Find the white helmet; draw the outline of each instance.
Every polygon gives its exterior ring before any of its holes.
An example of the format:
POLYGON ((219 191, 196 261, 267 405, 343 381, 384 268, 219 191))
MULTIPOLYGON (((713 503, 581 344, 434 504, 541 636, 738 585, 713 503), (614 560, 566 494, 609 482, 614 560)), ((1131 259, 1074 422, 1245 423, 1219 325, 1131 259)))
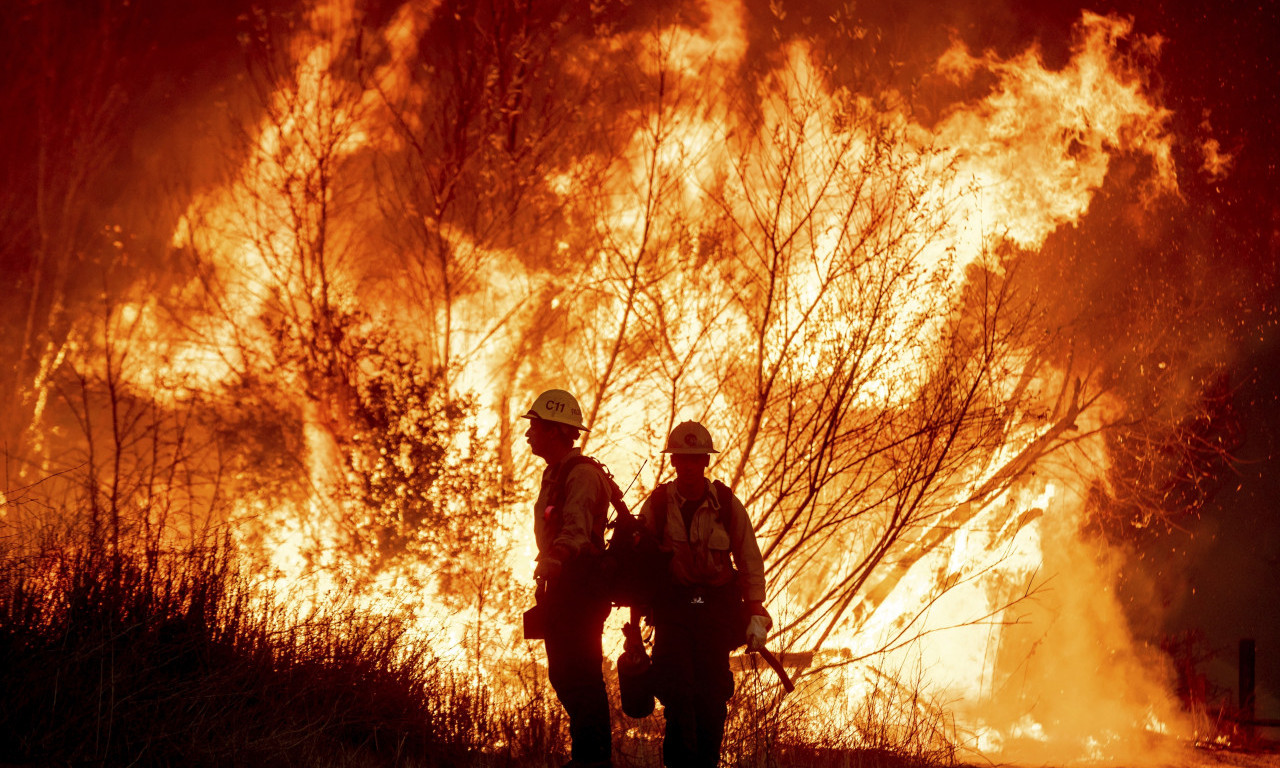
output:
POLYGON ((670 434, 664 452, 670 454, 704 454, 719 453, 714 447, 709 431, 699 423, 691 421, 686 421, 676 426, 670 434))
POLYGON ((585 432, 590 432, 584 425, 582 411, 576 399, 566 391, 558 389, 550 389, 539 395, 529 410, 521 418, 538 419, 564 424, 585 432))

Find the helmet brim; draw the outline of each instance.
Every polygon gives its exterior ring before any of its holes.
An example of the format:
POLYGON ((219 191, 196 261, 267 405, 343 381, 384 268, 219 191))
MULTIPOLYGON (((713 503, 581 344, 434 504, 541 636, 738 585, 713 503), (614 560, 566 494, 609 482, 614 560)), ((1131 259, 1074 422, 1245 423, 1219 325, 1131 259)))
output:
POLYGON ((558 421, 541 417, 535 412, 531 410, 520 416, 520 418, 543 421, 554 424, 558 424, 572 428, 585 433, 590 431, 588 428, 565 422, 558 421))

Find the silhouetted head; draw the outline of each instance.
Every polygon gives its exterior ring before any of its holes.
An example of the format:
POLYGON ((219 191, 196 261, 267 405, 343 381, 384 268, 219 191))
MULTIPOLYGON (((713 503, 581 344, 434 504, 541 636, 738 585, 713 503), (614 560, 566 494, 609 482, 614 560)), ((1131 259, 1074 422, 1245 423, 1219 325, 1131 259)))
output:
POLYGON ((525 434, 533 454, 550 462, 557 460, 575 444, 581 432, 588 432, 583 421, 581 409, 576 399, 565 390, 551 389, 539 395, 532 406, 522 417, 529 419, 530 425, 525 434))
POLYGON ((709 464, 710 454, 718 452, 715 448, 709 431, 698 422, 686 421, 676 426, 670 434, 663 452, 670 455, 672 465, 676 472, 678 482, 684 485, 690 485, 705 477, 705 472, 709 464))

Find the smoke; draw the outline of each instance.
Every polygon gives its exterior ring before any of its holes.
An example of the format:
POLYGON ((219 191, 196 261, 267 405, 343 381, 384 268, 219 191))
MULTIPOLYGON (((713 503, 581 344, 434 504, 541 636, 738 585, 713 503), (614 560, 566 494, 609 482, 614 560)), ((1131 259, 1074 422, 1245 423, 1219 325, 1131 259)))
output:
MULTIPOLYGON (((834 421, 851 456, 892 453, 866 435, 912 435, 908 420, 962 392, 973 355, 989 362, 972 383, 981 416, 959 430, 965 451, 939 485, 921 484, 919 515, 889 561, 858 576, 848 550, 876 540, 867 530, 844 533, 778 572, 780 614, 793 617, 841 577, 865 587, 826 628, 798 623, 798 644, 820 638, 855 654, 884 648, 909 627, 923 632, 902 657, 922 659, 938 687, 965 691, 967 726, 980 748, 1036 761, 1079 755, 1132 762, 1144 756, 1137 734, 1177 730, 1167 666, 1134 632, 1114 593, 1124 540, 1198 510, 1233 444, 1220 390, 1271 276, 1221 250, 1202 185, 1228 180, 1245 156, 1201 133, 1191 142, 1159 79, 1170 46, 1160 31, 1124 15, 958 4, 712 3, 529 5, 528 13, 458 4, 319 5, 305 13, 204 10, 156 18, 139 35, 167 45, 121 73, 104 71, 130 109, 104 96, 93 113, 110 118, 85 196, 59 191, 76 220, 42 219, 28 188, 7 189, 39 222, 6 243, 5 258, 27 293, 6 327, 43 329, 16 340, 8 443, 47 468, 71 417, 54 425, 46 410, 61 369, 110 376, 92 350, 112 340, 131 351, 118 373, 142 399, 206 404, 220 419, 251 411, 259 429, 229 441, 246 475, 278 444, 305 455, 271 470, 234 514, 268 525, 257 547, 285 573, 334 564, 333 539, 410 540, 424 561, 434 555, 403 519, 351 520, 351 500, 325 497, 355 478, 414 487, 440 459, 399 452, 427 429, 437 381, 448 394, 478 393, 476 413, 450 415, 487 472, 487 439, 501 468, 497 540, 454 559, 490 565, 502 598, 465 616, 477 626, 518 600, 529 548, 516 498, 534 475, 509 426, 531 392, 569 382, 593 417, 592 445, 626 476, 654 455, 667 426, 686 417, 708 421, 731 446, 716 469, 752 494, 762 530, 791 545, 785 519, 839 506, 839 490, 870 499, 855 514, 879 522, 893 486, 863 479, 861 458, 832 486, 778 466, 812 459, 826 398, 843 376, 854 393, 834 421), (426 389, 403 389, 403 409, 371 414, 364 399, 394 366, 426 389), (784 496, 799 476, 817 485, 813 503, 784 496), (375 426, 406 441, 365 450, 375 426), (41 235, 66 234, 57 270, 41 235)), ((378 563, 385 592, 433 580, 419 566, 378 563)), ((25 124, 21 152, 37 156, 39 125, 25 124)), ((73 141, 44 148, 69 159, 84 147, 73 141)), ((452 489, 477 480, 450 465, 452 489)), ((72 117, 74 100, 59 92, 60 116, 72 117)), ((637 487, 662 480, 657 461, 637 487)))

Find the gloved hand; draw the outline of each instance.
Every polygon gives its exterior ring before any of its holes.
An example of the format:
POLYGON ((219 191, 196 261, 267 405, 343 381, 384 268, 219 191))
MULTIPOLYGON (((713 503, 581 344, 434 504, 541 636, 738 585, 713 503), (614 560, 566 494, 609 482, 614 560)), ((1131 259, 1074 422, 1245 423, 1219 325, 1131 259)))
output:
POLYGON ((534 574, 535 579, 541 579, 554 580, 560 576, 562 569, 562 563, 559 559, 547 557, 538 561, 534 574))
POLYGON ((564 563, 571 559, 574 553, 566 546, 562 544, 554 544, 549 549, 544 551, 539 555, 534 574, 535 579, 548 580, 556 580, 561 574, 564 563))
POLYGON ((771 622, 768 616, 764 615, 751 615, 746 632, 746 647, 749 652, 755 652, 764 648, 767 635, 771 622))

